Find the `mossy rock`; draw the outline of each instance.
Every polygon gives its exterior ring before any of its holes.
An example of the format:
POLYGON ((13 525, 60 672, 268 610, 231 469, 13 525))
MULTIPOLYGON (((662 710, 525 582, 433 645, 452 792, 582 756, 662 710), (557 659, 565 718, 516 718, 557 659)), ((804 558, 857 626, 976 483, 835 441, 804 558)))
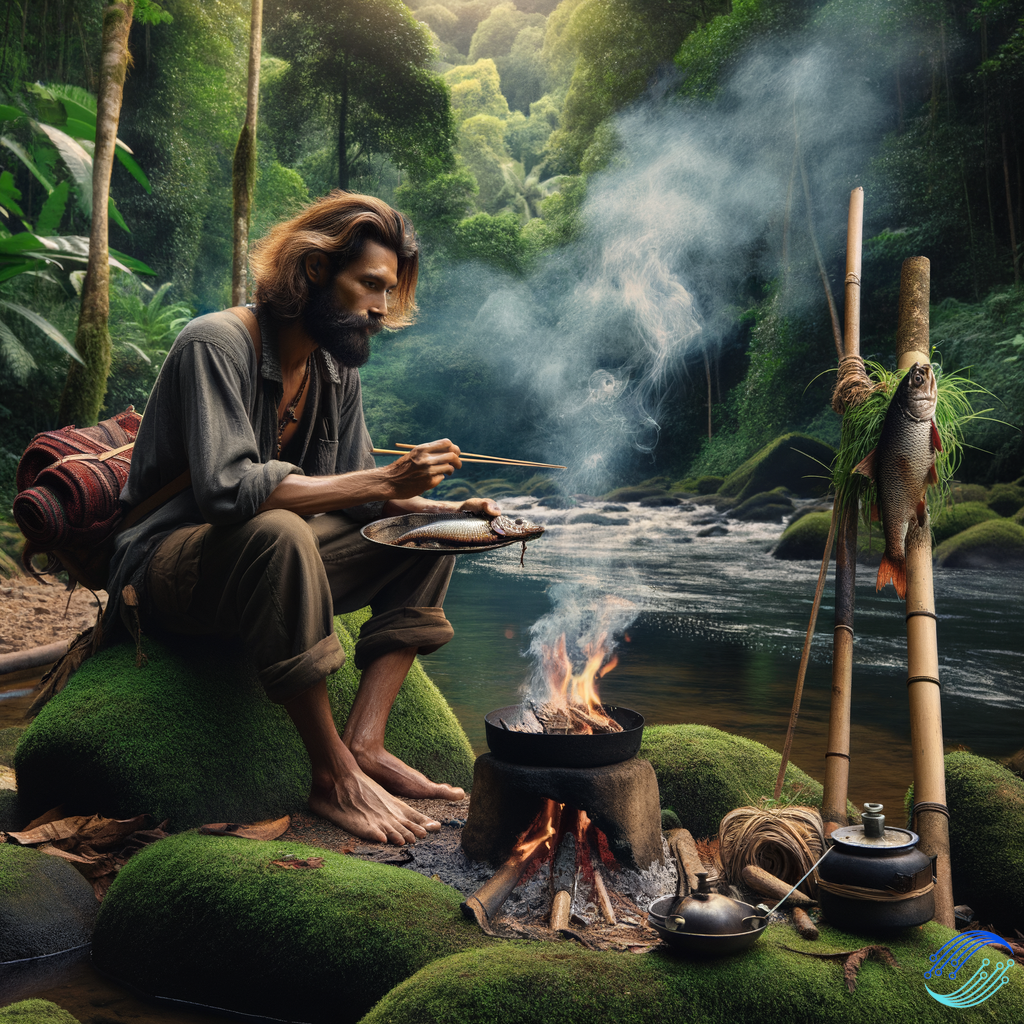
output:
MULTIPOLYGON (((657 777, 662 805, 673 809, 685 827, 697 838, 717 835, 720 822, 726 813, 738 807, 756 804, 759 798, 773 794, 781 756, 763 744, 707 726, 692 724, 645 727, 639 756, 650 761, 657 777)), ((787 766, 782 795, 782 801, 821 808, 822 786, 791 762, 787 766)))
POLYGON ((725 482, 725 477, 714 475, 705 475, 707 476, 698 477, 695 482, 695 490, 697 494, 707 494, 716 493, 722 486, 725 482))
POLYGON ((601 500, 615 502, 637 502, 645 498, 654 497, 669 497, 668 491, 661 487, 621 487, 604 494, 601 500))
POLYGON ((1011 521, 1015 523, 1020 525, 1024 525, 1024 507, 1023 507, 1015 513, 1011 518, 1011 521))
MULTIPOLYGON (((221 641, 189 639, 169 645, 146 635, 143 641, 149 664, 136 669, 133 645, 117 645, 90 658, 62 691, 45 706, 22 737, 14 759, 22 807, 31 818, 60 803, 71 813, 99 813, 120 819, 148 811, 177 831, 209 822, 260 820, 305 808, 310 781, 308 756, 284 709, 267 698, 238 647, 221 641)), ((386 744, 392 752, 435 780, 465 787, 471 785, 473 757, 470 744, 456 717, 417 661, 406 678, 388 722, 386 744)), ((336 631, 346 651, 346 663, 327 680, 336 722, 343 729, 358 686, 359 674, 354 665, 354 637, 369 613, 365 610, 335 619, 336 631)))
POLYGON ((92 958, 99 970, 144 994, 169 997, 262 1017, 336 1024, 357 1020, 391 989, 432 961, 492 942, 460 913, 461 896, 456 890, 410 870, 372 863, 300 844, 182 834, 155 843, 134 856, 120 872, 105 897, 94 933, 92 958), (289 854, 300 860, 322 856, 322 868, 288 869, 270 864, 289 854))
POLYGON ((782 486, 800 498, 820 497, 827 493, 830 482, 830 468, 836 451, 830 446, 810 436, 794 432, 781 436, 763 448, 728 476, 719 489, 719 493, 741 503, 753 495, 782 486))
MULTIPOLYGON (((773 557, 785 560, 813 560, 820 563, 829 531, 832 513, 828 511, 818 511, 797 516, 786 527, 772 553, 773 557)), ((878 524, 874 524, 869 532, 859 522, 857 541, 857 561, 863 564, 878 564, 884 547, 884 541, 880 534, 878 524)), ((835 558, 834 544, 831 557, 835 558)))
POLYGON ((31 820, 25 813, 21 806, 20 800, 16 791, 8 789, 0 789, 0 831, 19 831, 31 820))
POLYGON ((938 544, 979 523, 998 518, 999 514, 994 511, 985 504, 973 501, 954 504, 945 508, 931 519, 931 524, 934 543, 938 544))
MULTIPOLYGON (((567 943, 511 943, 463 952, 431 964, 387 994, 360 1024, 588 1024, 598 1020, 628 1024, 780 1024, 798 1021, 814 1024, 888 1024, 895 1020, 973 1024, 1014 1019, 1012 1007, 1024 1002, 1024 971, 1009 971, 1010 981, 983 1005, 952 1011, 928 995, 925 984, 944 994, 958 985, 944 978, 926 983, 923 973, 934 965, 929 957, 957 934, 952 930, 930 923, 895 934, 857 937, 820 924, 821 938, 811 943, 798 937, 790 926, 774 925, 745 953, 717 959, 689 959, 660 949, 643 955, 589 951, 567 943), (876 942, 889 948, 899 967, 870 958, 859 968, 855 992, 847 991, 841 962, 803 955, 848 952, 876 942)), ((964 966, 968 978, 994 950, 977 950, 964 966)))
POLYGON ((588 512, 584 512, 575 516, 569 521, 569 525, 575 525, 586 524, 600 526, 628 526, 630 522, 629 518, 619 517, 613 517, 598 513, 588 512))
POLYGON ((0 729, 0 765, 13 766, 14 754, 21 736, 25 732, 26 726, 13 726, 0 729))
POLYGON ((682 504, 682 499, 676 496, 666 494, 664 495, 656 495, 640 499, 639 503, 641 507, 647 508, 668 507, 673 507, 682 504))
POLYGON ((780 488, 771 491, 763 492, 751 496, 729 512, 729 518, 741 521, 764 522, 781 522, 787 515, 791 515, 796 510, 792 500, 783 494, 780 488))
POLYGON ((944 541, 935 548, 933 557, 936 565, 952 568, 1003 568, 1024 567, 1024 526, 1007 519, 996 518, 973 526, 944 541))
POLYGON ((640 482, 639 487, 652 488, 659 488, 665 490, 669 490, 673 482, 673 477, 666 475, 660 475, 654 477, 648 478, 640 482))
POLYGON ((47 1000, 39 999, 25 1000, 0 1008, 0 1022, 7 1024, 79 1024, 77 1018, 56 1004, 47 1000))
POLYGON ((536 474, 528 479, 519 489, 519 493, 539 497, 544 497, 560 493, 561 487, 555 479, 541 474, 536 474))
POLYGON ((69 863, 59 858, 9 842, 0 844, 0 963, 43 957, 79 947, 89 942, 99 906, 91 884, 69 863))
POLYGON ((988 498, 988 506, 999 515, 1005 517, 1012 517, 1024 507, 1024 489, 1014 484, 997 484, 991 488, 988 498))
MULTIPOLYGON (((999 927, 1020 929, 1024 916, 1024 780, 996 762, 962 751, 945 755, 946 802, 950 812, 949 829, 951 869, 955 902, 969 905, 983 925, 994 924, 999 927)), ((907 797, 908 810, 913 803, 912 786, 907 797)))
POLYGON ((960 484, 953 488, 952 496, 954 501, 959 503, 976 502, 987 503, 988 497, 988 489, 982 485, 974 484, 960 484))

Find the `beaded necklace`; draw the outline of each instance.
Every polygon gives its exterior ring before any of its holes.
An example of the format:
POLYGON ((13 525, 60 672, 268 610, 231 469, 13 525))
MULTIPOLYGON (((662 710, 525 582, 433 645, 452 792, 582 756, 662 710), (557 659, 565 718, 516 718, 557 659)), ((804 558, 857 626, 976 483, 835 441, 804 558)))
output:
POLYGON ((309 380, 312 354, 307 359, 304 376, 296 393, 278 422, 277 449, 277 458, 281 457, 283 434, 288 424, 297 421, 296 410, 309 380))

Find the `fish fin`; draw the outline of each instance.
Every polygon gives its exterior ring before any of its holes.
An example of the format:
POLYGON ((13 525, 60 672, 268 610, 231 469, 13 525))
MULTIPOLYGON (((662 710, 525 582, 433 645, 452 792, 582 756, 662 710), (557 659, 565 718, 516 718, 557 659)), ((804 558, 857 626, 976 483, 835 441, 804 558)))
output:
POLYGON ((918 503, 915 510, 917 521, 919 528, 923 529, 925 526, 927 514, 927 506, 923 497, 918 503))
POLYGON ((933 462, 929 469, 926 480, 927 484, 931 486, 937 485, 939 481, 937 467, 934 461, 933 462))
POLYGON ((851 473, 858 473, 873 480, 875 479, 875 463, 876 449, 872 449, 851 471, 851 473))
POLYGON ((940 436, 934 418, 931 422, 931 439, 933 447, 936 451, 942 451, 943 449, 940 436))
POLYGON ((906 593, 906 559, 896 559, 884 553, 878 572, 876 583, 876 592, 881 590, 891 581, 900 599, 905 601, 906 593))

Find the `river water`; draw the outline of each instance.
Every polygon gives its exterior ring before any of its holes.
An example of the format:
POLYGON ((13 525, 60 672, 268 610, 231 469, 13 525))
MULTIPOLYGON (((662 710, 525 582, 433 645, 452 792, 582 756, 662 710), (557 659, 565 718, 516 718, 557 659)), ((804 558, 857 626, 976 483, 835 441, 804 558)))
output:
MULTIPOLYGON (((820 563, 776 560, 770 553, 783 525, 725 521, 726 535, 699 537, 713 515, 706 505, 646 509, 630 503, 627 513, 604 513, 629 525, 572 524, 582 512, 599 510, 601 504, 565 513, 533 507, 523 514, 547 525, 547 533, 529 545, 521 567, 519 545, 459 559, 444 608, 456 630, 456 639, 424 663, 455 710, 477 751, 485 749, 483 715, 517 700, 532 663, 526 656, 532 624, 550 611, 560 583, 590 595, 605 593, 636 603, 639 612, 619 650, 619 664, 600 683, 602 700, 639 710, 650 724, 699 723, 738 733, 781 751, 820 563)), ((963 746, 982 756, 1006 757, 1024 745, 1024 576, 1013 571, 936 569, 934 578, 945 749, 963 746)), ((875 568, 858 566, 851 741, 850 798, 857 806, 870 799, 885 804, 895 822, 912 776, 908 706, 904 607, 891 587, 875 594, 875 568)), ((835 565, 826 580, 791 759, 814 778, 822 781, 830 699, 835 565)), ((507 509, 526 504, 505 498, 507 509)))

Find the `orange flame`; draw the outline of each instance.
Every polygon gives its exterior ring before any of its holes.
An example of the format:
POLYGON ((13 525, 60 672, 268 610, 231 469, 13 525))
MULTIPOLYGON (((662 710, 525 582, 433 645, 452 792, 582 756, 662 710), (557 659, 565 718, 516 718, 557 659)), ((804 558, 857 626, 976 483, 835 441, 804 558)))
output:
MULTIPOLYGON (((583 646, 586 661, 581 671, 576 674, 567 653, 565 633, 561 635, 553 647, 543 647, 542 667, 547 678, 550 694, 548 703, 556 707, 571 705, 581 706, 595 717, 607 719, 596 686, 597 681, 614 668, 618 662, 617 655, 609 651, 606 631, 599 634, 596 641, 583 646)), ((590 734, 593 730, 584 725, 579 730, 581 734, 590 734)))

